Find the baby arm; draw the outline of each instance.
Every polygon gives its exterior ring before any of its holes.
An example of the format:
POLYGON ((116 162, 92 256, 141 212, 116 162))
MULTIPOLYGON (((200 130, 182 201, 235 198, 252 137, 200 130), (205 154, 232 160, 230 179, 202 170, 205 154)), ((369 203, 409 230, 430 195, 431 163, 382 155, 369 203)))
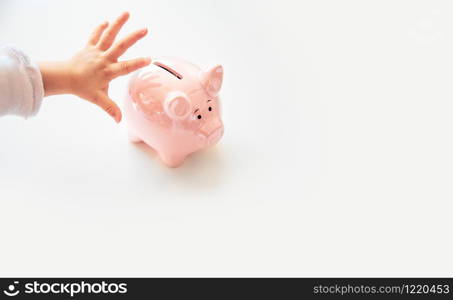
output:
POLYGON ((73 57, 67 61, 53 62, 42 62, 38 64, 41 72, 45 96, 61 94, 74 94, 97 105, 113 117, 116 122, 120 122, 122 116, 119 108, 114 101, 112 101, 108 95, 108 89, 110 81, 119 76, 125 75, 145 66, 152 61, 148 58, 140 58, 124 61, 118 61, 118 58, 130 47, 147 34, 147 29, 142 29, 130 34, 121 41, 114 43, 117 34, 129 17, 129 13, 123 13, 110 27, 106 21, 95 29, 86 46, 73 57))

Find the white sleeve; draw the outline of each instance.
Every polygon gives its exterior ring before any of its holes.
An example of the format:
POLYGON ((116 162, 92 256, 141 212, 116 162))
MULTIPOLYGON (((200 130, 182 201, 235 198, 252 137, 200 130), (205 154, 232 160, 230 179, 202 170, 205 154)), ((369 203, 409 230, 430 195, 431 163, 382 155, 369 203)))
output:
POLYGON ((36 115, 40 108, 44 93, 43 83, 39 67, 35 64, 21 51, 13 47, 7 46, 0 46, 0 116, 9 114, 21 116, 25 118, 36 115))

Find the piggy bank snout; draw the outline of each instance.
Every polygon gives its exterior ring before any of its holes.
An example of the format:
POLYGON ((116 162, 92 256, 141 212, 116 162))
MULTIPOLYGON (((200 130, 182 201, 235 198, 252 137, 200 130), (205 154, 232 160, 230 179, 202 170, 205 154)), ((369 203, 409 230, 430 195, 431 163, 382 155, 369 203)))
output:
POLYGON ((212 145, 219 141, 222 136, 224 131, 224 127, 222 121, 218 118, 208 121, 202 126, 200 128, 198 132, 200 137, 201 136, 203 141, 205 141, 207 145, 212 145))
POLYGON ((204 124, 200 127, 200 132, 207 137, 208 137, 217 130, 221 128, 223 128, 223 124, 221 120, 219 118, 215 118, 215 119, 210 120, 204 124))
POLYGON ((223 126, 217 129, 209 135, 207 142, 208 142, 208 145, 213 145, 217 143, 221 138, 223 136, 224 130, 223 126))

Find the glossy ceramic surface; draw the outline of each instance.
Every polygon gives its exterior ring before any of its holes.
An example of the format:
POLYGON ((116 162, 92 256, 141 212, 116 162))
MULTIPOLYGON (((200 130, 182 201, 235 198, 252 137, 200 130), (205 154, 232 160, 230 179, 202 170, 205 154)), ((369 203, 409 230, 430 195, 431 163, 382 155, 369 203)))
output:
POLYGON ((155 150, 166 165, 172 167, 180 166, 189 154, 217 143, 223 135, 224 129, 222 121, 218 93, 221 89, 223 77, 223 67, 218 65, 204 71, 195 65, 183 60, 175 58, 155 58, 151 65, 136 72, 131 78, 129 84, 128 94, 125 100, 124 114, 128 126, 130 139, 134 142, 143 142, 155 150))

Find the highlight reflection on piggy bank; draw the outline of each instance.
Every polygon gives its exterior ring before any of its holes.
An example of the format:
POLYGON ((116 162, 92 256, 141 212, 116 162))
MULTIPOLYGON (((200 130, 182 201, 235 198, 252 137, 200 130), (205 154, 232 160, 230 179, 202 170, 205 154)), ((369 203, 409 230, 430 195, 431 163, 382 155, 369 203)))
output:
POLYGON ((196 151, 216 144, 223 135, 224 129, 221 117, 218 93, 221 87, 223 78, 223 67, 218 65, 203 72, 199 67, 180 59, 168 58, 158 59, 153 59, 152 64, 136 72, 131 78, 127 97, 125 101, 124 114, 128 124, 130 140, 134 142, 142 141, 155 150, 166 165, 172 167, 176 167, 182 164, 187 156, 196 151))

